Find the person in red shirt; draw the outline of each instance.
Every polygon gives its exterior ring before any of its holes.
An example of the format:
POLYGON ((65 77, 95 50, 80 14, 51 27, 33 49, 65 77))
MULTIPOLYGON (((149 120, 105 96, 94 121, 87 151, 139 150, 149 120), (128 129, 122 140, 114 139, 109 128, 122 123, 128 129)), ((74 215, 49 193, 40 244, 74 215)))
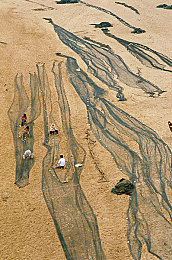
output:
POLYGON ((21 126, 24 126, 27 120, 27 117, 25 113, 22 115, 22 119, 21 126))
POLYGON ((172 124, 169 120, 168 123, 171 133, 172 131, 172 124))

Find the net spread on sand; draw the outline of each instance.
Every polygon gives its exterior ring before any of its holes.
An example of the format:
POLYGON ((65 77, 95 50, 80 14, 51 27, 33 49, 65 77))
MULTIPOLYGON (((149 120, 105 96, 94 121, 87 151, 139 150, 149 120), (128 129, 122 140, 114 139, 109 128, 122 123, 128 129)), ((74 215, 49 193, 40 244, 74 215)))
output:
POLYGON ((61 72, 61 63, 58 64, 54 63, 52 70, 54 77, 56 90, 57 92, 61 115, 62 125, 62 130, 65 136, 62 141, 59 137, 54 136, 54 139, 50 138, 48 134, 48 130, 47 126, 52 119, 52 111, 51 94, 46 74, 44 65, 37 66, 39 80, 43 103, 44 129, 45 138, 44 145, 47 149, 47 153, 43 160, 42 169, 42 188, 44 197, 53 220, 66 257, 68 259, 105 259, 105 257, 101 245, 96 217, 80 186, 80 176, 83 168, 74 166, 79 163, 84 164, 85 160, 86 152, 76 140, 72 130, 70 118, 70 110, 63 83, 61 72), (64 144, 64 139, 67 149, 67 165, 65 169, 56 171, 57 170, 52 169, 52 166, 59 156, 59 146, 64 144), (64 183, 65 182, 67 176, 68 182, 64 183))
POLYGON ((171 190, 171 152, 169 148, 152 129, 148 127, 111 103, 103 97, 104 91, 95 84, 87 75, 84 71, 76 72, 78 66, 75 59, 71 58, 67 58, 66 67, 71 82, 81 99, 85 103, 87 110, 90 126, 96 138, 111 154, 120 170, 127 174, 131 181, 136 187, 130 200, 129 207, 127 212, 128 222, 128 229, 127 234, 131 253, 134 259, 141 259, 142 244, 146 243, 148 251, 160 259, 168 259, 171 248, 171 244, 169 239, 172 235, 171 228, 171 204, 169 198, 171 190), (134 142, 138 152, 136 152, 130 144, 134 142), (160 234, 161 239, 155 235, 157 232, 157 226, 160 234))
MULTIPOLYGON (((145 243, 148 251, 159 259, 168 259, 171 254, 171 203, 169 197, 171 190, 171 152, 169 148, 153 130, 107 100, 104 96, 104 90, 95 84, 93 80, 80 68, 74 58, 66 57, 66 72, 72 85, 86 107, 88 120, 91 129, 95 137, 107 151, 111 154, 119 169, 124 172, 135 186, 129 204, 127 212, 128 224, 127 234, 129 247, 132 257, 137 260, 141 259, 142 248, 145 243)), ((68 163, 64 170, 55 171, 52 166, 59 156, 59 147, 62 143, 60 137, 49 138, 48 125, 53 122, 51 93, 44 65, 37 65, 37 77, 35 73, 30 77, 31 99, 30 127, 32 134, 34 121, 40 114, 39 87, 42 100, 44 124, 44 146, 48 149, 42 164, 42 188, 44 197, 53 220, 60 240, 67 259, 105 259, 101 244, 96 217, 80 186, 80 177, 83 167, 75 167, 76 163, 84 165, 86 152, 77 141, 72 131, 69 106, 62 77, 61 64, 54 63, 52 70, 61 114, 62 130, 65 136, 65 143, 68 156, 67 161, 68 163), (69 181, 64 183, 67 176, 69 181)), ((120 56, 108 50, 87 42, 77 37, 73 34, 56 25, 50 20, 61 41, 77 53, 87 65, 91 73, 110 88, 116 91, 119 98, 124 100, 123 90, 114 78, 115 74, 120 81, 131 87, 142 89, 145 93, 162 93, 161 89, 139 76, 131 72, 120 56), (137 82, 141 79, 141 83, 137 82)), ((16 183, 20 188, 28 184, 29 172, 34 164, 34 160, 22 160, 23 152, 28 148, 33 151, 34 139, 32 135, 25 144, 19 139, 17 130, 22 114, 29 108, 29 100, 23 84, 22 76, 15 76, 15 87, 13 103, 9 110, 9 115, 14 142, 16 161, 16 183)))
POLYGON ((23 155, 25 151, 29 149, 29 150, 33 151, 34 140, 33 129, 34 121, 39 117, 41 110, 39 97, 37 85, 37 78, 35 74, 30 74, 30 80, 31 100, 30 102, 24 86, 23 80, 23 76, 16 75, 15 79, 14 90, 14 97, 13 102, 8 112, 8 115, 10 120, 11 128, 13 135, 14 145, 15 149, 16 167, 16 171, 15 184, 20 188, 21 188, 29 184, 29 173, 32 168, 34 164, 34 159, 30 160, 31 159, 23 160, 23 155), (20 128, 21 120, 22 116, 27 110, 28 112, 27 116, 28 116, 27 124, 29 125, 31 134, 29 138, 24 143, 20 136, 20 128), (30 112, 28 109, 30 104, 30 112))
MULTIPOLYGON (((107 100, 103 97, 104 91, 94 83, 82 69, 78 70, 78 66, 75 59, 68 57, 66 63, 67 72, 71 83, 86 106, 90 126, 96 138, 111 154, 120 170, 127 174, 130 180, 134 183, 136 187, 130 200, 129 207, 127 212, 128 224, 128 230, 127 232, 129 248, 134 259, 141 259, 142 247, 145 243, 148 251, 159 259, 168 259, 171 253, 171 245, 169 237, 172 237, 171 226, 171 203, 169 197, 171 190, 171 152, 169 148, 159 137, 156 132, 107 100), (158 226, 158 232, 161 237, 156 236, 158 226), (136 147, 135 151, 132 147, 136 147)), ((131 87, 139 88, 148 93, 156 93, 161 94, 162 90, 150 82, 131 72, 120 57, 108 50, 86 42, 73 34, 56 25, 50 20, 53 25, 55 31, 62 42, 78 54, 88 66, 90 72, 108 86, 118 92, 118 94, 122 92, 122 88, 116 83, 113 76, 116 74, 119 80, 131 87), (141 83, 137 82, 141 79, 141 83)), ((161 56, 164 62, 169 60, 161 56)))
POLYGON ((110 88, 117 92, 117 97, 120 101, 125 100, 123 91, 123 87, 120 86, 119 82, 125 83, 129 87, 141 89, 145 92, 150 95, 154 95, 156 92, 159 96, 163 92, 160 88, 147 80, 133 73, 128 67, 120 56, 114 53, 110 50, 106 49, 90 43, 78 37, 59 26, 53 23, 52 19, 46 19, 53 24, 55 32, 56 32, 62 42, 69 47, 75 52, 79 55, 86 64, 90 73, 91 73, 110 88))

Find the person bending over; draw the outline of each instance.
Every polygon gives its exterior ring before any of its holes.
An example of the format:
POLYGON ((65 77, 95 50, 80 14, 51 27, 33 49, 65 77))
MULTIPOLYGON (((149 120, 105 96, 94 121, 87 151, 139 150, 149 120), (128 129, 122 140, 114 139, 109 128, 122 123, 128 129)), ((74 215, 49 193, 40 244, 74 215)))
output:
POLYGON ((58 134, 58 130, 56 128, 55 124, 52 124, 50 127, 50 134, 58 134))
POLYGON ((57 165, 52 167, 55 169, 58 168, 63 169, 65 165, 65 158, 64 160, 63 155, 60 155, 60 160, 59 160, 57 165))
POLYGON ((24 138, 29 137, 30 133, 30 129, 29 126, 25 126, 22 133, 22 139, 26 139, 24 138))
POLYGON ((22 115, 22 119, 21 126, 24 126, 27 120, 27 117, 25 113, 22 115))
POLYGON ((28 159, 33 159, 33 155, 34 156, 32 152, 30 150, 26 150, 24 154, 23 155, 23 159, 30 158, 28 159))

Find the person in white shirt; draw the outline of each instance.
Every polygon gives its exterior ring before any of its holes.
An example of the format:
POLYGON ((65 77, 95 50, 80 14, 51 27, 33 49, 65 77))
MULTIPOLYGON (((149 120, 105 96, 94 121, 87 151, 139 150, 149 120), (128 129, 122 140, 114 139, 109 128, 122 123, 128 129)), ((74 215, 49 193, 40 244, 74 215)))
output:
POLYGON ((63 155, 60 155, 60 160, 59 160, 57 165, 52 167, 55 169, 58 168, 64 168, 65 164, 65 158, 64 160, 63 155))
POLYGON ((56 128, 55 124, 52 124, 50 127, 50 132, 48 133, 53 134, 58 134, 58 130, 56 128))

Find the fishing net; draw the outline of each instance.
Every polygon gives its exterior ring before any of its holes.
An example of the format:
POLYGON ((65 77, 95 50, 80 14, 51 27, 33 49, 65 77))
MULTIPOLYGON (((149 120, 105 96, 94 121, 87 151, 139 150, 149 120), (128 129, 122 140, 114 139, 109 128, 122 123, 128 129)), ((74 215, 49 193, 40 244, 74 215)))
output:
POLYGON ((169 259, 172 250, 171 243, 172 234, 171 221, 171 201, 170 201, 172 182, 171 175, 171 152, 169 148, 160 138, 155 131, 145 125, 133 117, 111 103, 103 97, 104 91, 95 84, 82 69, 77 71, 78 66, 75 59, 68 57, 66 63, 67 73, 71 83, 86 106, 89 123, 94 135, 104 148, 111 153, 119 169, 125 173, 136 187, 130 199, 129 206, 127 213, 128 223, 128 230, 127 232, 129 248, 134 259, 141 259, 142 248, 143 244, 146 244, 148 252, 156 256, 160 259, 169 259))
POLYGON ((108 36, 116 40, 122 45, 135 57, 144 65, 148 67, 153 68, 160 69, 160 70, 172 72, 172 70, 169 70, 165 68, 165 65, 171 66, 172 68, 172 60, 166 56, 144 45, 137 43, 127 41, 123 39, 117 37, 109 32, 105 30, 102 30, 106 36, 108 36), (153 56, 158 57, 158 58, 166 64, 163 64, 157 61, 153 56), (148 53, 144 52, 147 51, 148 53))
POLYGON ((54 27, 54 29, 61 41, 79 55, 86 64, 88 68, 88 71, 105 84, 111 89, 115 90, 117 92, 117 96, 121 101, 126 100, 123 93, 123 89, 120 85, 120 82, 124 83, 128 86, 134 88, 141 89, 148 94, 152 94, 156 93, 160 95, 163 92, 160 88, 142 77, 133 73, 124 62, 122 58, 118 55, 113 53, 112 51, 87 42, 55 24, 53 22, 51 19, 47 19, 54 27))
POLYGON ((82 168, 76 168, 74 165, 78 163, 84 164, 86 153, 85 151, 76 140, 73 134, 70 118, 70 110, 63 83, 61 72, 61 63, 58 64, 54 63, 52 71, 54 75, 55 85, 57 92, 61 115, 62 125, 62 129, 64 136, 62 141, 59 137, 50 138, 47 127, 52 115, 52 107, 50 91, 44 65, 37 65, 38 74, 43 102, 44 126, 44 135, 45 133, 44 145, 47 149, 47 153, 43 160, 42 169, 42 188, 44 197, 53 220, 66 257, 68 259, 105 259, 101 244, 96 217, 83 192, 79 182, 82 168), (52 166, 60 154, 59 153, 60 146, 66 147, 67 163, 64 169, 53 170, 52 166))
POLYGON ((30 74, 30 78, 31 100, 31 108, 29 113, 29 99, 23 84, 23 76, 16 75, 15 79, 14 90, 14 97, 13 102, 8 112, 8 114, 10 121, 14 144, 15 151, 16 167, 16 171, 15 184, 20 188, 21 188, 29 184, 29 173, 34 164, 34 159, 31 160, 29 159, 24 160, 23 157, 24 152, 29 149, 33 152, 34 139, 33 134, 33 127, 34 121, 40 114, 40 103, 38 94, 37 81, 36 75, 30 74), (25 142, 21 139, 20 134, 21 129, 20 128, 22 114, 28 111, 29 117, 28 124, 30 128, 31 135, 25 142))

